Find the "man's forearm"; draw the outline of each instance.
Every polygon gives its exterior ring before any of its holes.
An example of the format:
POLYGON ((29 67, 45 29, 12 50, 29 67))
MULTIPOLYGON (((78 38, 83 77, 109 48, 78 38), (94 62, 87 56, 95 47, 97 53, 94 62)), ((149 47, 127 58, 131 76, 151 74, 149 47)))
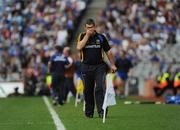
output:
POLYGON ((108 53, 107 51, 106 54, 111 64, 111 65, 115 65, 114 58, 112 53, 109 49, 108 53))
POLYGON ((81 50, 86 44, 89 38, 89 36, 85 35, 83 39, 77 43, 77 50, 81 50))

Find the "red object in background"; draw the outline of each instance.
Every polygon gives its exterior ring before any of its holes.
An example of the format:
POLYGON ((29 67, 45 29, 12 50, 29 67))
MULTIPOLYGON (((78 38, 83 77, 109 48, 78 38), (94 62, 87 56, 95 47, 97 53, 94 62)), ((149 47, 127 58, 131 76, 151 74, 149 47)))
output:
POLYGON ((166 4, 166 1, 162 0, 158 0, 157 3, 157 8, 161 8, 159 7, 164 8, 165 8, 166 4))
POLYGON ((180 86, 180 81, 174 81, 174 88, 176 88, 180 86))
POLYGON ((12 33, 10 30, 6 29, 4 29, 4 31, 3 29, 1 33, 4 38, 7 39, 11 37, 12 33))

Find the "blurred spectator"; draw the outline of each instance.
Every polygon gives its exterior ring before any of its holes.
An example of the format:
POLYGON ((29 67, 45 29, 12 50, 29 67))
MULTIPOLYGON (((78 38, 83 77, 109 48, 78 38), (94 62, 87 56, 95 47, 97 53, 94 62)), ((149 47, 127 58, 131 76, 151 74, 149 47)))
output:
POLYGON ((66 44, 67 42, 68 33, 66 29, 64 28, 63 27, 62 25, 58 31, 57 36, 57 40, 56 44, 58 44, 62 46, 66 44))
POLYGON ((43 80, 44 79, 38 75, 45 75, 47 72, 47 64, 51 55, 54 53, 53 48, 56 43, 63 46, 71 42, 76 26, 80 20, 81 16, 86 8, 87 4, 89 0, 28 0, 24 1, 20 0, 4 0, 0 2, 0 62, 0 66, 2 66, 0 73, 0 80, 10 81, 15 80, 21 80, 21 77, 26 74, 30 66, 33 72, 33 77, 38 81, 43 80), (7 75, 11 72, 18 74, 17 78, 12 77, 7 75))
POLYGON ((48 69, 52 76, 52 85, 51 83, 52 87, 51 88, 52 92, 53 104, 55 105, 59 105, 57 104, 63 105, 64 103, 64 91, 65 85, 64 87, 65 79, 65 68, 67 64, 67 67, 70 63, 68 59, 68 57, 66 57, 63 53, 63 48, 61 46, 57 45, 56 45, 55 49, 56 51, 54 55, 52 55, 49 61, 48 65, 48 69))
POLYGON ((68 59, 70 63, 67 67, 66 65, 65 76, 65 82, 64 87, 65 85, 64 90, 64 101, 68 100, 67 99, 68 94, 70 91, 75 98, 76 94, 76 91, 75 86, 73 80, 75 72, 75 66, 72 56, 71 51, 69 47, 65 47, 63 51, 63 53, 68 59))
POLYGON ((177 43, 179 34, 179 24, 178 22, 180 19, 178 12, 180 13, 179 5, 180 6, 179 1, 175 0, 170 1, 166 0, 162 1, 163 0, 152 1, 154 0, 143 0, 139 1, 135 0, 123 0, 119 1, 113 0, 109 0, 105 9, 101 12, 100 17, 98 20, 101 26, 97 29, 101 32, 104 32, 108 37, 113 47, 114 51, 120 48, 127 52, 131 57, 136 59, 151 58, 152 52, 158 51, 162 49, 167 44, 173 44, 177 43))
POLYGON ((24 87, 25 95, 28 96, 34 96, 35 94, 36 87, 37 81, 37 79, 33 70, 31 67, 27 67, 29 68, 26 70, 24 77, 23 75, 24 79, 24 87))
POLYGON ((14 87, 14 92, 9 94, 8 97, 21 96, 23 95, 20 93, 19 92, 19 88, 17 86, 15 89, 14 87))
POLYGON ((117 68, 117 72, 116 85, 118 88, 117 87, 117 92, 118 96, 124 96, 124 93, 126 81, 128 78, 129 73, 130 75, 130 69, 132 68, 132 64, 130 60, 127 57, 126 59, 126 55, 125 51, 121 51, 118 53, 120 53, 118 57, 116 59, 115 64, 117 68))
POLYGON ((176 96, 178 94, 179 96, 180 92, 179 89, 180 91, 180 70, 177 69, 175 74, 173 78, 173 85, 175 93, 176 96))
MULTIPOLYGON (((167 68, 172 61, 171 57, 173 57, 169 54, 170 50, 168 50, 173 44, 180 43, 179 36, 179 24, 180 18, 178 14, 180 11, 180 2, 176 0, 125 0, 118 1, 114 0, 108 0, 107 4, 100 14, 100 17, 98 17, 99 24, 98 31, 105 34, 108 38, 112 48, 114 55, 118 56, 119 49, 126 52, 126 56, 131 62, 135 67, 137 64, 137 68, 139 68, 141 73, 134 71, 138 76, 145 79, 148 78, 155 78, 159 71, 164 72, 168 69, 167 68), (139 65, 149 63, 149 68, 144 65, 146 70, 141 69, 139 65), (160 66, 158 71, 153 72, 153 68, 158 68, 160 66), (167 52, 163 52, 167 46, 167 52)), ((178 53, 173 51, 174 55, 172 56, 178 61, 178 53)))

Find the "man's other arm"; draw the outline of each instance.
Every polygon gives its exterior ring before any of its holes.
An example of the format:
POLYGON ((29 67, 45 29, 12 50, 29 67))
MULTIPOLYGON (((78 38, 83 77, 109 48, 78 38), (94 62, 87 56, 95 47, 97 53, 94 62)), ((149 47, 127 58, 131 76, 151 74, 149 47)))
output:
POLYGON ((113 54, 112 54, 111 50, 110 50, 106 52, 106 54, 111 64, 111 68, 114 73, 117 69, 115 65, 114 58, 113 54))

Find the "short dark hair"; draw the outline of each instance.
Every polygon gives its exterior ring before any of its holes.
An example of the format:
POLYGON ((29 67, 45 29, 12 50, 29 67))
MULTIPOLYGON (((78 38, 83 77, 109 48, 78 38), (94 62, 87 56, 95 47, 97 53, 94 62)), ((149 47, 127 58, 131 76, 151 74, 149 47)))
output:
POLYGON ((87 19, 85 24, 86 26, 86 24, 95 26, 95 22, 94 19, 90 18, 88 19, 87 19))
POLYGON ((59 45, 55 45, 55 49, 59 52, 61 53, 63 49, 63 47, 59 45))

